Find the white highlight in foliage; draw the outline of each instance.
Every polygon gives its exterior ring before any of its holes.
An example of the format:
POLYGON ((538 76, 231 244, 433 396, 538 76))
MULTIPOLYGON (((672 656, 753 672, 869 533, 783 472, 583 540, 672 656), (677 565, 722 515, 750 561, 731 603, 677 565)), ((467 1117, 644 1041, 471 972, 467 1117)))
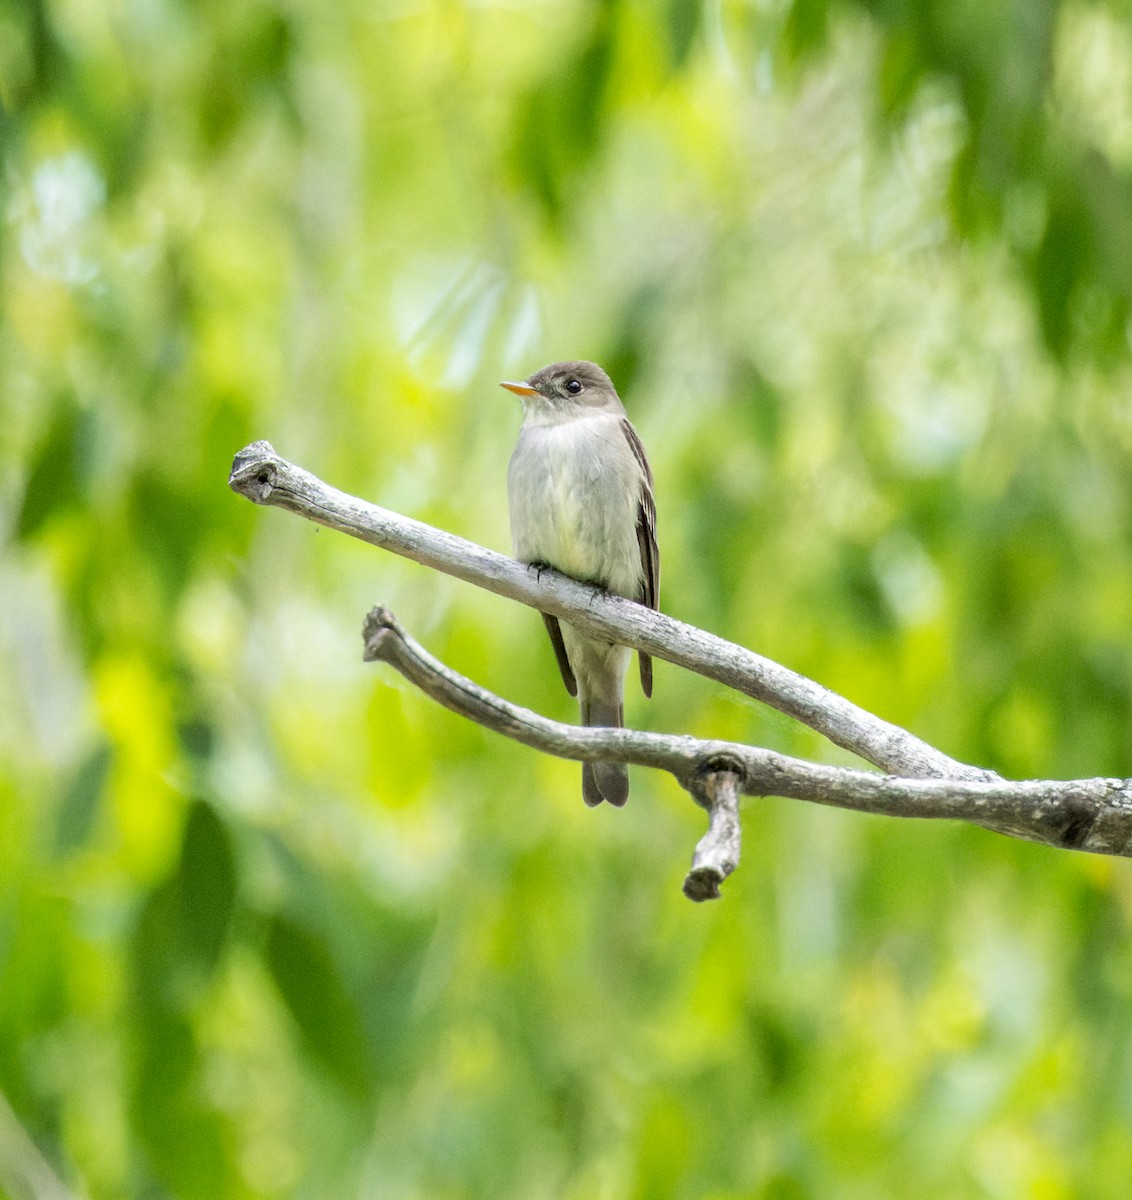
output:
POLYGON ((918 624, 931 619, 938 613, 943 593, 943 588, 939 572, 919 541, 906 531, 895 531, 879 542, 872 552, 872 565, 885 599, 896 617, 904 625, 918 624))
POLYGON ((105 185, 94 164, 82 153, 73 150, 41 162, 24 188, 17 188, 9 217, 17 229, 20 252, 28 266, 37 273, 73 285, 89 283, 98 273, 98 265, 84 247, 89 238, 91 220, 102 207, 105 197, 105 185))

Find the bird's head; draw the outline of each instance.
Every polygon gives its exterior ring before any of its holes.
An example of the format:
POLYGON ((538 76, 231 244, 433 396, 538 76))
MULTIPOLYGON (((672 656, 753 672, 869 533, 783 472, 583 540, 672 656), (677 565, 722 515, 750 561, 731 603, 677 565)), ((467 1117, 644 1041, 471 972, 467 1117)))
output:
POLYGON ((528 413, 538 412, 561 419, 605 409, 617 412, 624 411, 613 384, 604 370, 595 363, 586 361, 571 361, 551 364, 537 372, 524 382, 502 381, 501 386, 520 396, 528 413))

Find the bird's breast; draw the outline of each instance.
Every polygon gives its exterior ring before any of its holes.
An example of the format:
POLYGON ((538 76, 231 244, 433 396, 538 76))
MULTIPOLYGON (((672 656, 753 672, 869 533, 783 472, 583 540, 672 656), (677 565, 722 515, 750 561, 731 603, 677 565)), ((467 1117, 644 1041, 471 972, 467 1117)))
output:
POLYGON ((604 415, 555 424, 525 424, 509 467, 509 503, 514 553, 523 561, 548 563, 562 572, 628 596, 636 596, 642 578, 636 531, 636 519, 641 476, 617 417, 604 415))

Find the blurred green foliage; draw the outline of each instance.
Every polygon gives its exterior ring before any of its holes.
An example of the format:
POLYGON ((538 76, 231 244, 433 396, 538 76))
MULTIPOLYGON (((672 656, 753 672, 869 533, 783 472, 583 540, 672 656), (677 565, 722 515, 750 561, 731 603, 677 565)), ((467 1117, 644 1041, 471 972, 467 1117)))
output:
MULTIPOLYGON (((1128 865, 1034 847, 963 827, 899 824, 772 801, 747 806, 745 863, 716 906, 689 906, 678 887, 702 820, 671 781, 638 774, 625 812, 583 810, 574 765, 544 760, 441 712, 391 675, 360 664, 360 616, 380 599, 431 649, 487 687, 560 718, 572 715, 536 615, 232 496, 224 484, 233 452, 260 436, 333 483, 492 546, 506 548, 504 475, 519 416, 495 382, 561 357, 591 356, 610 368, 649 449, 658 480, 664 609, 786 662, 963 758, 1018 776, 1128 774, 1132 758, 1129 301, 1132 291, 1132 12, 1125 0, 652 0, 290 4, 0 0, 0 1100, 0 1195, 45 1196, 44 1169, 89 1197, 689 1197, 1098 1197, 1132 1194, 1132 874, 1128 865)), ((659 664, 655 701, 629 696, 631 725, 736 738, 842 762, 844 757, 779 716, 659 664)))

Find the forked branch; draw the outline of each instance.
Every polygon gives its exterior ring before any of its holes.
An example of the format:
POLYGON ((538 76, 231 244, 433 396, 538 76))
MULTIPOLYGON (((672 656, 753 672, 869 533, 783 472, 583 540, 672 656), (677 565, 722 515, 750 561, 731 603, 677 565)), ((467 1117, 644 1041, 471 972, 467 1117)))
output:
POLYGON ((642 650, 731 686, 795 717, 889 773, 885 774, 815 764, 746 745, 621 729, 582 728, 551 721, 493 695, 434 659, 406 634, 389 611, 376 607, 367 617, 364 631, 366 660, 387 662, 432 698, 461 715, 534 748, 569 760, 607 759, 669 771, 709 812, 710 828, 697 847, 684 892, 692 899, 712 898, 739 860, 738 795, 776 795, 889 816, 963 820, 1010 836, 1097 853, 1132 856, 1132 779, 1007 782, 990 772, 957 761, 819 685, 741 647, 620 598, 594 594, 593 589, 549 570, 537 574, 507 557, 335 490, 257 441, 236 456, 229 482, 233 489, 257 503, 275 505, 569 621, 590 633, 642 650))

